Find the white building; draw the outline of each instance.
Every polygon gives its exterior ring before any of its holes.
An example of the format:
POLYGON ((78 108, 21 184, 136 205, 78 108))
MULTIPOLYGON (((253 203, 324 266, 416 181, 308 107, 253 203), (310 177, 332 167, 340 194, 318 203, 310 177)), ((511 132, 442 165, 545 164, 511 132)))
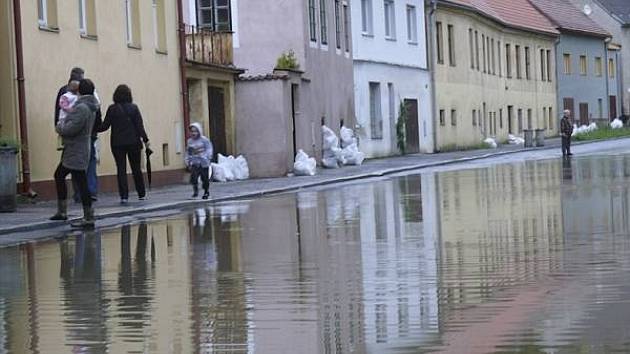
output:
POLYGON ((405 121, 406 125, 406 149, 408 153, 419 152, 433 152, 433 140, 431 112, 431 95, 430 76, 427 65, 424 6, 422 0, 351 0, 355 89, 355 105, 361 148, 369 158, 398 154, 396 125, 402 107, 406 107, 405 121))

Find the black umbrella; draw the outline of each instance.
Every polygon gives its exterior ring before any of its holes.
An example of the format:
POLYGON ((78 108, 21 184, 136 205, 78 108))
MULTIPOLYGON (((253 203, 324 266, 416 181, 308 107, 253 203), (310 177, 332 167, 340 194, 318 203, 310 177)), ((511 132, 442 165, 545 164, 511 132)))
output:
POLYGON ((146 158, 146 163, 147 177, 149 189, 151 187, 152 179, 152 175, 151 166, 150 157, 153 153, 153 152, 150 148, 146 148, 145 150, 146 158))

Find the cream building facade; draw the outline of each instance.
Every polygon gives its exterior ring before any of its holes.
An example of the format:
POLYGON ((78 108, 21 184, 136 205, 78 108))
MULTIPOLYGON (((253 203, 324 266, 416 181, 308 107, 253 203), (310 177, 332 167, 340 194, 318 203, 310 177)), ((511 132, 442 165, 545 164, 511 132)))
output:
POLYGON ((437 132, 437 148, 443 150, 479 145, 486 137, 495 137, 499 142, 507 140, 508 134, 521 135, 524 129, 545 129, 547 137, 558 134, 553 120, 558 114, 556 106, 555 61, 554 44, 558 33, 550 22, 529 6, 519 3, 514 9, 494 8, 496 1, 486 1, 487 8, 479 9, 458 1, 438 1, 433 28, 433 46, 436 89, 435 123, 437 132), (524 11, 526 16, 536 17, 532 26, 520 23, 512 24, 503 18, 513 19, 519 11, 524 11), (490 15, 483 11, 497 10, 490 15), (513 11, 506 14, 498 11, 513 11))
MULTIPOLYGON (((112 101, 112 94, 118 84, 127 84, 132 89, 134 100, 141 110, 154 153, 152 160, 154 186, 182 181, 185 123, 182 98, 177 2, 164 0, 142 1, 138 0, 104 1, 89 0, 75 1, 39 0, 21 3, 21 11, 25 98, 29 146, 22 150, 29 155, 32 188, 41 195, 49 198, 54 192, 52 176, 61 154, 56 149, 56 135, 53 124, 53 104, 58 88, 67 83, 71 68, 79 66, 85 70, 85 76, 93 80, 102 103, 103 115, 112 101)), ((206 128, 211 127, 209 101, 213 96, 207 94, 208 87, 218 87, 222 108, 224 126, 226 130, 233 126, 234 106, 234 70, 230 63, 232 50, 230 41, 229 51, 217 56, 206 50, 211 58, 194 58, 193 37, 199 42, 199 37, 187 32, 185 61, 190 88, 199 90, 198 100, 190 100, 190 113, 194 120, 202 122, 206 128)), ((2 2, 0 14, 0 47, 4 53, 0 59, 0 137, 20 138, 16 70, 16 49, 12 2, 2 2)), ((100 161, 98 167, 99 191, 112 191, 115 187, 115 163, 109 147, 109 131, 99 135, 100 161)), ((225 151, 234 147, 233 135, 226 134, 225 151)))

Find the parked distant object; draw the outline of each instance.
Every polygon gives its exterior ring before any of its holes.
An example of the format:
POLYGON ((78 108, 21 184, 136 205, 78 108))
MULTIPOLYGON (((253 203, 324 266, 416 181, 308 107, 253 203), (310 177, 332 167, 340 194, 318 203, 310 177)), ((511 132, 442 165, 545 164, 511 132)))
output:
POLYGON ((289 50, 288 52, 281 54, 277 61, 275 69, 278 70, 299 70, 300 66, 299 62, 293 50, 289 50))
POLYGON ((293 171, 296 176, 312 176, 316 174, 316 167, 317 163, 315 158, 309 157, 304 151, 300 149, 297 154, 295 158, 294 167, 293 171))
POLYGON ((610 127, 613 129, 619 129, 624 127, 624 123, 619 119, 617 118, 610 123, 610 127))
POLYGON ((491 148, 494 149, 498 148, 498 145, 495 139, 493 138, 488 138, 483 141, 483 142, 491 148))

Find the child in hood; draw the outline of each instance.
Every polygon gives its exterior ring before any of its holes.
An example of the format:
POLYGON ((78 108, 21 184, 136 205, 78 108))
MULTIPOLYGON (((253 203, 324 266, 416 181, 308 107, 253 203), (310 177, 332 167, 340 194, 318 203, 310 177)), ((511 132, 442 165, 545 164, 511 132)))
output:
POLYGON ((213 146, 211 142, 207 137, 203 136, 203 130, 201 124, 197 123, 192 123, 189 127, 190 138, 188 139, 185 157, 185 163, 191 173, 191 178, 190 182, 193 187, 193 198, 198 197, 198 181, 201 176, 202 186, 204 190, 203 199, 208 199, 209 195, 209 169, 213 154, 213 146))

